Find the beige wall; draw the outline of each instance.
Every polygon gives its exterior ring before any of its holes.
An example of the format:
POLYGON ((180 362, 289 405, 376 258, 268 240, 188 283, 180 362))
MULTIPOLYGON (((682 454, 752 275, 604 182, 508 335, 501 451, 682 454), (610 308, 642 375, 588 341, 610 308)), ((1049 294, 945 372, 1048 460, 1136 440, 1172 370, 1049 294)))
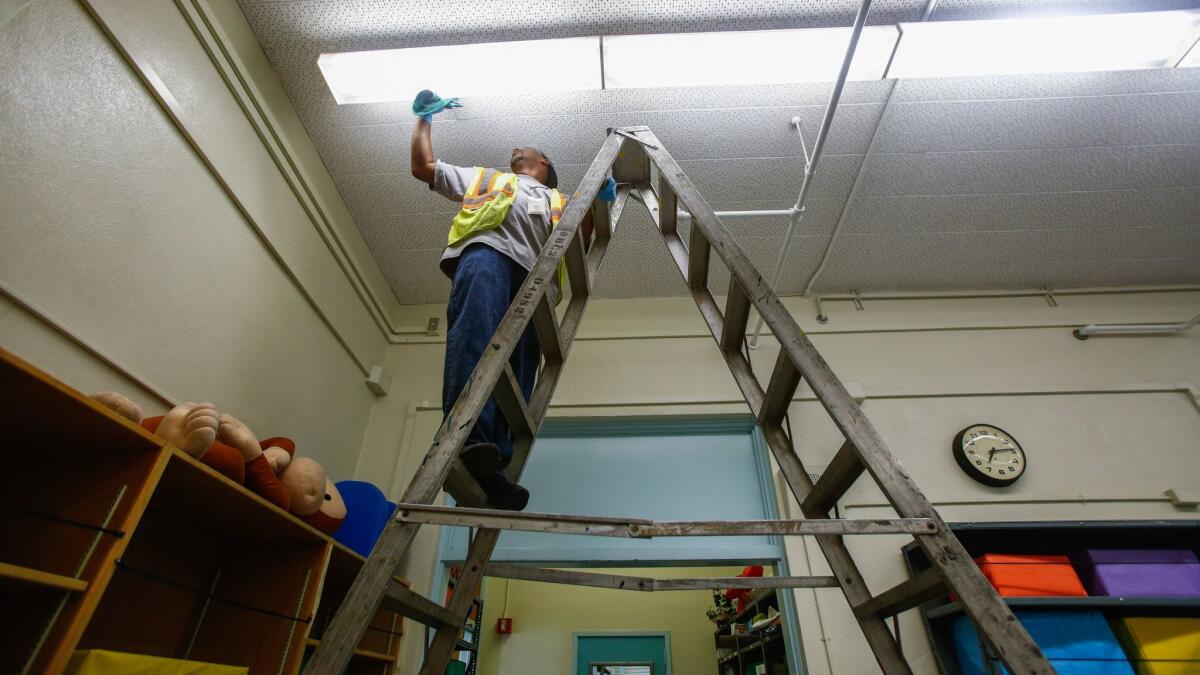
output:
MULTIPOLYGON (((37 310, 36 315, 7 300, 0 305, 0 344, 84 391, 114 388, 136 397, 152 413, 166 407, 149 389, 169 400, 206 399, 239 416, 264 435, 285 434, 296 438, 300 451, 322 461, 336 479, 352 477, 374 399, 364 385, 365 369, 384 358, 387 342, 363 290, 305 200, 294 188, 176 3, 92 1, 104 27, 76 0, 37 0, 0 18, 0 62, 5 64, 0 103, 0 287, 37 310), (53 324, 77 336, 90 351, 62 337, 53 324), (160 103, 139 76, 150 77, 166 105, 160 103)), ((354 238, 341 231, 346 250, 355 255, 354 238)), ((264 58, 240 42, 247 61, 264 58)), ((225 13, 226 23, 235 26, 240 14, 225 13)))
MULTIPOLYGON (((1093 322, 1179 321, 1200 312, 1200 291, 1166 293, 1058 295, 1056 308, 1040 297, 868 301, 860 312, 849 302, 826 302, 829 324, 817 324, 812 302, 788 297, 786 305, 865 409, 889 445, 949 520, 984 520, 1088 518, 1198 518, 1198 511, 1175 509, 1162 493, 1169 488, 1200 489, 1200 471, 1193 460, 1200 448, 1200 412, 1195 397, 1200 378, 1200 330, 1182 336, 1073 339, 1070 328, 1093 322), (1027 448, 1030 470, 1020 483, 1006 490, 987 489, 965 478, 951 458, 948 445, 957 430, 979 420, 994 423, 1014 434, 1027 448)), ((687 415, 746 411, 722 359, 689 299, 594 301, 583 323, 549 414, 559 416, 687 415)), ((390 349, 387 364, 403 381, 376 406, 357 473, 398 495, 416 468, 440 422, 440 373, 443 344, 437 339, 414 338, 390 349)), ((809 672, 854 675, 876 669, 839 591, 822 589, 796 592, 809 672)), ((811 471, 819 472, 840 443, 836 431, 803 387, 791 407, 799 451, 811 471)), ((858 538, 852 542, 872 588, 882 589, 904 578, 898 540, 858 538)), ((936 673, 918 616, 910 613, 901 618, 905 649, 919 673, 936 673)), ((436 535, 428 530, 407 557, 407 573, 422 590, 428 586, 436 535)), ((794 539, 787 546, 793 574, 826 574, 818 550, 794 539)), ((851 516, 885 515, 878 493, 860 484, 841 503, 851 516)), ((769 340, 752 358, 760 380, 768 379, 776 352, 769 340)), ((439 315, 440 306, 406 307, 413 317, 439 315)), ((500 671, 507 671, 508 647, 500 671)))
MULTIPOLYGON (((629 631, 668 632, 671 649, 670 659, 674 675, 708 675, 716 673, 716 654, 713 637, 714 626, 704 613, 712 604, 711 591, 648 593, 563 585, 548 585, 516 580, 488 579, 484 592, 485 621, 480 654, 480 675, 560 675, 574 672, 573 634, 579 632, 614 632, 629 631), (514 632, 508 636, 495 633, 495 620, 503 615, 514 619, 514 632)), ((741 572, 741 567, 652 569, 652 575, 659 578, 734 576, 741 572)), ((647 576, 646 569, 588 569, 589 572, 647 576)))

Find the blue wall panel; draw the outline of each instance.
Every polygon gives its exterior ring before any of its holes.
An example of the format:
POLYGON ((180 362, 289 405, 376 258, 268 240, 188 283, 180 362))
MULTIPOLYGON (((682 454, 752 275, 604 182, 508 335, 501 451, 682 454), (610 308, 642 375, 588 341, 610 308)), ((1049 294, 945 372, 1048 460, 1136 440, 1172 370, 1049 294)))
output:
MULTIPOLYGON (((528 464, 523 482, 533 494, 527 511, 588 515, 621 516, 659 520, 724 520, 769 518, 761 463, 765 461, 752 442, 752 426, 746 418, 722 420, 594 422, 547 422, 528 464)), ((549 561, 636 564, 644 562, 742 562, 775 560, 780 552, 767 536, 659 538, 646 540, 505 531, 500 539, 494 560, 519 561, 549 561)), ((466 549, 466 532, 454 527, 445 550, 445 560, 463 560, 466 549)))

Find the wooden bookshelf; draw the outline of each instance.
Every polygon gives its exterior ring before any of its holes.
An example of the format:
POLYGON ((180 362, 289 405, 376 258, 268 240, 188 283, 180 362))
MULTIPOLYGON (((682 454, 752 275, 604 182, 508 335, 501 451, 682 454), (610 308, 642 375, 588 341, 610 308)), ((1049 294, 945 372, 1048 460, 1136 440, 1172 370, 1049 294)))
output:
MULTIPOLYGON (((0 348, 0 432, 7 464, 17 469, 0 504, 0 534, 8 544, 0 548, 0 661, 20 673, 60 673, 75 649, 103 649, 248 667, 251 673, 298 673, 306 653, 365 561, 359 555, 87 397, 0 348)), ((391 675, 403 637, 403 617, 382 610, 356 651, 350 672, 356 675, 391 675)))

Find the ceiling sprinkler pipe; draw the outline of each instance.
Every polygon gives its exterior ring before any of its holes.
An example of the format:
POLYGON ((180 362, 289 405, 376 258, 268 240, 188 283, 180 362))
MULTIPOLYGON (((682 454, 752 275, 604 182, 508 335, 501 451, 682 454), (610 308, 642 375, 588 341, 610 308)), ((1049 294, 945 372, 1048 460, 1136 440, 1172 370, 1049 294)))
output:
MULTIPOLYGON (((803 179, 785 238, 770 285, 773 291, 777 289, 789 246, 796 226, 802 218, 807 195, 842 93, 847 79, 849 69, 859 41, 872 0, 863 0, 856 15, 848 45, 836 80, 813 145, 811 156, 806 155, 806 161, 803 179)), ((752 349, 757 349, 764 320, 760 314, 757 320, 753 334, 747 344, 752 349)), ((798 129, 798 120, 793 120, 798 129)))
MULTIPOLYGON (((735 211, 717 211, 713 213, 720 219, 730 219, 759 217, 790 216, 794 211, 790 208, 789 209, 769 210, 735 211)), ((691 213, 681 209, 678 212, 678 220, 687 220, 691 219, 691 213)))
POLYGON ((1074 330, 1073 334, 1077 339, 1084 340, 1096 335, 1158 335, 1182 333, 1196 326, 1200 321, 1200 313, 1188 321, 1172 323, 1134 324, 1091 324, 1074 330))

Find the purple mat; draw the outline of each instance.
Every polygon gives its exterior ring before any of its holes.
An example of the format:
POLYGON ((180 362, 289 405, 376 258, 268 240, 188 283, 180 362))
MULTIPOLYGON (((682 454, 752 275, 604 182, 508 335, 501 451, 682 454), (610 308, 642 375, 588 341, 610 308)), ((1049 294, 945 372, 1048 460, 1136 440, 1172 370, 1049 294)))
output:
POLYGON ((1168 597, 1200 597, 1200 562, 1194 552, 1187 550, 1092 549, 1084 551, 1076 557, 1075 562, 1081 579, 1091 595, 1098 596, 1168 597))

